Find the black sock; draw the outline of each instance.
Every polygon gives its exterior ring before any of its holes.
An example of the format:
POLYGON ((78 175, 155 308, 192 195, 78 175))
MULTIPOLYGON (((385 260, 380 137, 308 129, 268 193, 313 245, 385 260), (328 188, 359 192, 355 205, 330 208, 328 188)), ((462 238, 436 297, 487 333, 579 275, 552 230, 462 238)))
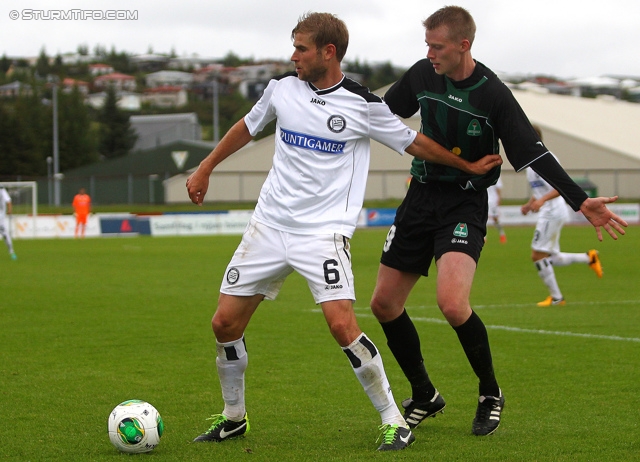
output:
POLYGON ((473 370, 479 379, 479 394, 486 396, 499 396, 499 387, 494 372, 492 363, 492 359, 486 327, 476 313, 473 311, 471 317, 463 324, 454 328, 470 364, 473 370))
POLYGON ((412 398, 416 401, 429 401, 435 394, 435 388, 431 382, 426 370, 421 352, 420 341, 418 334, 413 323, 404 309, 402 314, 394 320, 386 323, 381 323, 382 328, 387 338, 387 343, 396 360, 410 383, 412 388, 412 398))

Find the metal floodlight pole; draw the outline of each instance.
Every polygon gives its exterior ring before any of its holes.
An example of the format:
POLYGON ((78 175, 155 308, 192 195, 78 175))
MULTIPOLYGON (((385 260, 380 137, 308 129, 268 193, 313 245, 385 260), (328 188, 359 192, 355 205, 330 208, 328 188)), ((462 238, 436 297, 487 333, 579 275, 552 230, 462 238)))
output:
POLYGON ((218 95, 219 91, 217 77, 212 81, 213 115, 213 141, 216 145, 219 141, 219 120, 218 95))
POLYGON ((56 206, 60 206, 60 191, 59 158, 58 135, 57 93, 57 84, 53 83, 53 133, 53 165, 54 187, 54 203, 56 206))
POLYGON ((46 157, 47 167, 48 189, 48 205, 51 206, 53 202, 53 194, 52 192, 53 188, 53 184, 52 179, 53 181, 52 166, 53 160, 51 156, 46 157))

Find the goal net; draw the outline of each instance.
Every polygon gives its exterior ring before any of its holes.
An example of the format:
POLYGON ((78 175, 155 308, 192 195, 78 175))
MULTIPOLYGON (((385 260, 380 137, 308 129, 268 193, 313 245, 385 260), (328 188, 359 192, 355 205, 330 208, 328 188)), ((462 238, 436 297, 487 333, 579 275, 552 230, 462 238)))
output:
POLYGON ((38 212, 38 184, 34 181, 0 181, 0 188, 4 188, 8 192, 11 199, 11 218, 9 218, 9 231, 14 239, 26 233, 33 237, 36 235, 36 231, 38 212))
MULTIPOLYGON (((37 207, 38 202, 37 189, 37 183, 34 181, 18 181, 16 182, 0 182, 0 188, 4 188, 8 193, 11 199, 12 207, 12 216, 16 216, 28 217, 33 220, 31 229, 34 234, 36 229, 37 207)), ((16 234, 12 228, 11 232, 14 237, 16 234)))

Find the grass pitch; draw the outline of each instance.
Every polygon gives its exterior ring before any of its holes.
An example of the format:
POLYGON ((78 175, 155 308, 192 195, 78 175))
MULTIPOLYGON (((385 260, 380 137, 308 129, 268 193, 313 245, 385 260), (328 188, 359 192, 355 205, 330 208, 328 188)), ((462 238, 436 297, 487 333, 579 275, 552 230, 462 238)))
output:
MULTIPOLYGON (((445 413, 415 429, 417 440, 412 448, 395 454, 375 453, 379 419, 350 368, 348 360, 332 338, 302 279, 294 273, 286 282, 277 301, 263 303, 245 333, 250 358, 245 384, 251 432, 244 438, 217 444, 191 444, 192 439, 207 428, 205 418, 222 410, 210 322, 224 269, 239 240, 239 236, 16 241, 17 262, 0 253, 0 418, 0 459, 20 461, 101 461, 141 459, 161 461, 368 461, 372 460, 451 461, 605 461, 640 460, 640 308, 638 227, 632 227, 617 243, 607 237, 599 244, 591 227, 565 227, 562 239, 563 252, 578 252, 599 248, 605 275, 599 280, 585 264, 555 269, 567 302, 565 307, 537 308, 534 304, 548 295, 529 258, 532 227, 507 228, 508 244, 500 244, 492 227, 476 277, 471 303, 488 328, 497 376, 507 400, 502 423, 495 435, 479 438, 470 434, 477 396, 477 383, 454 333, 435 306, 434 278, 422 278, 406 305, 417 327, 430 376, 448 403, 445 413), (108 413, 119 402, 132 398, 145 399, 158 408, 167 426, 159 447, 148 455, 122 455, 110 444, 106 430, 108 413)), ((352 246, 357 292, 356 310, 361 327, 380 349, 397 402, 409 395, 409 386, 385 344, 384 335, 368 308, 386 230, 357 230, 352 246)))

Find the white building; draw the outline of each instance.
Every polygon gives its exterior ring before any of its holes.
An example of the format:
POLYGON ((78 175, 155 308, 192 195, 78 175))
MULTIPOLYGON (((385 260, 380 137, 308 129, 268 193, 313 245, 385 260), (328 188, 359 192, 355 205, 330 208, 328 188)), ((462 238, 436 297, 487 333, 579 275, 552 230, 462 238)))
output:
MULTIPOLYGON (((531 121, 541 127, 545 144, 559 159, 562 165, 574 179, 587 178, 596 185, 600 196, 619 196, 626 199, 640 199, 640 139, 637 135, 637 125, 640 120, 640 105, 617 100, 605 100, 517 90, 511 90, 531 121)), ((266 177, 273 157, 274 141, 272 136, 250 144, 220 164, 212 174, 211 185, 207 196, 209 201, 257 201, 260 186, 266 177)), ((379 143, 371 141, 371 161, 365 199, 370 200, 403 198, 406 191, 406 182, 413 157, 407 154, 401 156, 379 143)), ((505 162, 502 167, 503 199, 526 200, 529 196, 528 184, 524 172, 516 173, 502 152, 505 162)), ((165 197, 167 202, 180 202, 184 200, 184 183, 188 174, 168 179, 165 183, 165 197)), ((421 119, 417 115, 403 121, 418 131, 421 119)), ((389 87, 384 87, 374 93, 383 95, 389 87)))
POLYGON ((186 88, 193 82, 194 77, 192 73, 172 70, 173 71, 160 71, 152 73, 146 75, 146 85, 151 88, 166 86, 178 86, 186 88))

